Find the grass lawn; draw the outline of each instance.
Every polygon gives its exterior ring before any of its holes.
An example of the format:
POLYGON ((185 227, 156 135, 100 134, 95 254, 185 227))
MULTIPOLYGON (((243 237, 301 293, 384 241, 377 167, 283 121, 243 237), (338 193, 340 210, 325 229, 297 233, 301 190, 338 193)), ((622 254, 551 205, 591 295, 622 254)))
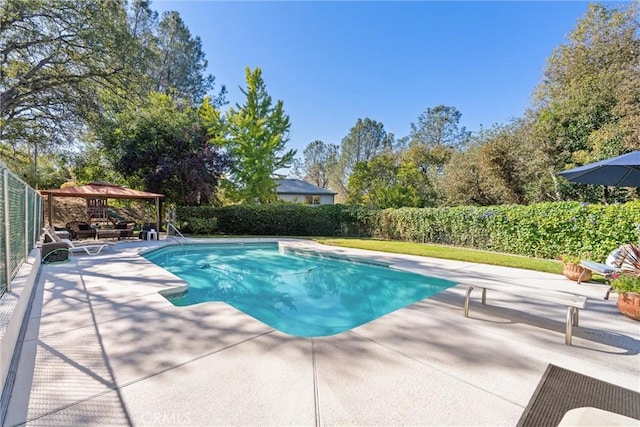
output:
POLYGON ((441 245, 371 239, 323 238, 313 238, 320 243, 337 246, 404 254, 471 262, 518 268, 551 273, 562 274, 563 265, 560 261, 536 258, 456 247, 441 245))

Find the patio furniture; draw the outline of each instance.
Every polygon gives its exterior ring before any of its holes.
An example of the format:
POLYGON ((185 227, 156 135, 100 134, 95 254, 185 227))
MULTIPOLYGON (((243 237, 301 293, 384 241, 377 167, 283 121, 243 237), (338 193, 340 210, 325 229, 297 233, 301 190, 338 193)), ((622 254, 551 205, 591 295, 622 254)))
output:
MULTIPOLYGON (((606 293, 604 297, 605 300, 608 300, 611 292, 614 289, 610 286, 610 282, 616 273, 623 271, 620 268, 612 267, 606 264, 599 263, 591 261, 581 261, 579 265, 583 267, 585 272, 588 271, 597 273, 604 277, 607 284, 609 284, 609 288, 606 293)), ((577 284, 581 284, 584 273, 578 278, 577 284)))
MULTIPOLYGON (((56 235, 63 239, 71 239, 71 233, 69 230, 57 227, 54 227, 54 231, 56 235)), ((45 235, 44 243, 52 243, 53 241, 47 236, 49 235, 45 235)))
POLYGON ((486 306, 486 290, 489 289, 513 294, 519 296, 542 301, 567 306, 567 311, 565 333, 565 344, 571 346, 573 326, 578 326, 579 316, 579 309, 584 308, 586 304, 587 297, 557 291, 537 289, 528 287, 509 284, 507 285, 485 283, 480 285, 470 285, 466 293, 464 304, 464 316, 469 318, 469 306, 471 293, 475 288, 482 289, 482 304, 486 306))
POLYGON ((78 252, 83 251, 89 255, 96 255, 100 253, 104 248, 108 246, 107 244, 82 244, 78 243, 74 244, 71 240, 61 238, 56 235, 54 231, 49 228, 45 227, 42 232, 55 242, 60 243, 65 243, 68 245, 70 252, 78 252))
POLYGON ((158 240, 158 234, 153 225, 149 224, 145 224, 139 234, 139 239, 146 240, 158 240))
POLYGON ((145 230, 141 232, 143 240, 158 240, 158 234, 156 230, 155 229, 151 229, 149 230, 145 230))
POLYGON ((120 239, 121 234, 121 230, 113 229, 98 229, 97 232, 97 238, 100 239, 107 238, 120 239))
MULTIPOLYGON (((586 271, 594 272, 599 274, 605 278, 607 284, 611 285, 611 279, 615 278, 617 273, 630 272, 633 274, 640 274, 640 251, 636 245, 630 244, 625 244, 614 250, 609 254, 604 264, 586 260, 581 261, 579 265, 583 267, 586 271)), ((608 300, 609 294, 614 289, 610 286, 603 299, 608 300)), ((583 278, 582 274, 578 279, 577 283, 580 284, 583 278)))
MULTIPOLYGON (((591 261, 584 260, 578 264, 586 270, 597 273, 602 276, 609 282, 612 277, 614 273, 622 271, 618 268, 612 267, 606 264, 599 263, 591 261)), ((578 279, 577 283, 580 284, 583 278, 584 272, 578 279)))
POLYGON ((134 233, 135 221, 121 221, 116 224, 115 229, 119 231, 119 238, 122 239, 135 238, 134 233))
POLYGON ((66 228, 71 231, 71 240, 83 239, 90 238, 96 238, 97 233, 95 229, 91 227, 88 223, 81 221, 73 221, 66 224, 66 228))
POLYGON ((68 244, 64 242, 53 242, 49 243, 44 243, 41 248, 41 263, 59 262, 68 260, 70 257, 70 253, 68 244))
MULTIPOLYGON (((83 221, 91 222, 88 216, 95 214, 99 214, 101 222, 111 221, 111 218, 121 219, 113 215, 113 212, 109 212, 107 203, 108 199, 144 200, 155 201, 156 213, 155 217, 157 220, 154 226, 158 231, 161 226, 161 205, 160 201, 165 195, 154 193, 134 190, 115 184, 103 182, 93 182, 80 186, 70 186, 63 188, 44 190, 40 190, 40 194, 47 197, 47 205, 51 207, 55 204, 53 202, 56 197, 69 197, 82 198, 86 200, 94 200, 91 202, 87 202, 87 216, 80 216, 83 221)), ((53 224, 54 213, 54 209, 48 209, 47 214, 47 224, 53 224)))

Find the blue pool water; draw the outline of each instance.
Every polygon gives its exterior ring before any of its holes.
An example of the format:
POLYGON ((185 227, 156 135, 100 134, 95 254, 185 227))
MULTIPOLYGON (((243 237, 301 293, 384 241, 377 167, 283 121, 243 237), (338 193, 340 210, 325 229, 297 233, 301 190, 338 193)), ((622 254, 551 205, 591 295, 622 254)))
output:
POLYGON ((166 296, 175 306, 185 306, 210 301, 223 301, 274 328, 292 335, 307 337, 327 336, 343 332, 435 294, 454 285, 451 281, 395 270, 385 267, 311 255, 302 255, 280 250, 277 243, 269 244, 242 244, 191 245, 167 247, 145 254, 148 260, 168 270, 190 284, 187 292, 166 296))

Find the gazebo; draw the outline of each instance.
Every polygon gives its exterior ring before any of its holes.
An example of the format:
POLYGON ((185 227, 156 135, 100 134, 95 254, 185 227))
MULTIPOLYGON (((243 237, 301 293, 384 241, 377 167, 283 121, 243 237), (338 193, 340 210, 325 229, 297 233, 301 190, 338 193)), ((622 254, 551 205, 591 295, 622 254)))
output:
POLYGON ((156 230, 161 230, 161 200, 165 195, 129 189, 116 184, 93 182, 86 185, 39 191, 41 195, 47 196, 48 216, 48 222, 51 227, 53 224, 53 201, 54 197, 80 197, 87 200, 87 214, 89 218, 98 218, 106 214, 107 204, 106 199, 154 200, 156 208, 156 230))

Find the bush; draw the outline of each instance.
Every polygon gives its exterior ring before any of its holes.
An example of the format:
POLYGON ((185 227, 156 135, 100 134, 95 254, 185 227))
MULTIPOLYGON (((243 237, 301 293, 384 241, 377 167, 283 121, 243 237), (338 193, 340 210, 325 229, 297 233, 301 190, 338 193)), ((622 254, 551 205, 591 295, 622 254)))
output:
POLYGON ((194 233, 199 234, 212 234, 216 231, 217 227, 217 220, 215 217, 209 218, 205 218, 191 217, 188 222, 188 226, 190 230, 194 233))
POLYGON ((575 202, 537 203, 529 206, 511 205, 484 207, 420 208, 389 209, 382 211, 377 233, 379 237, 402 240, 446 244, 544 258, 558 259, 561 254, 588 254, 597 259, 604 259, 609 252, 624 243, 637 240, 637 225, 640 220, 640 202, 632 202, 622 205, 592 205, 575 202))
POLYGON ((178 222, 183 232, 196 232, 193 226, 203 219, 215 219, 218 232, 225 234, 238 235, 311 236, 371 236, 369 217, 373 211, 366 207, 350 205, 329 205, 311 206, 299 204, 277 204, 275 205, 234 205, 222 207, 178 207, 176 211, 178 222))
POLYGON ((220 207, 178 207, 177 216, 184 232, 193 232, 191 224, 198 225, 197 218, 216 220, 219 233, 236 235, 378 237, 388 239, 452 245, 543 258, 557 259, 563 254, 590 254, 594 259, 603 260, 609 252, 622 244, 638 240, 637 224, 640 220, 640 202, 631 202, 621 205, 592 205, 575 202, 552 202, 526 206, 512 205, 481 207, 409 208, 378 210, 357 205, 329 205, 311 206, 299 204, 261 205, 239 205, 220 207))

